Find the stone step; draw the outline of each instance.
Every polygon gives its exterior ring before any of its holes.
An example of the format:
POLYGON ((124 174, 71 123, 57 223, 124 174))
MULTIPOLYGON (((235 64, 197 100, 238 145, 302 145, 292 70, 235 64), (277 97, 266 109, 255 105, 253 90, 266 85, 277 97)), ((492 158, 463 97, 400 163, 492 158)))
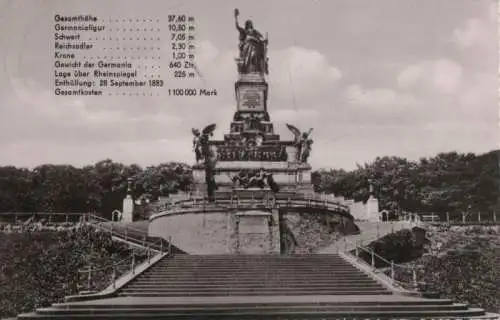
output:
POLYGON ((338 290, 347 288, 352 289, 369 289, 374 288, 381 289, 380 285, 375 283, 369 284, 336 284, 335 285, 318 283, 314 284, 301 283, 303 284, 289 283, 277 283, 271 284, 259 282, 251 284, 228 283, 216 284, 206 284, 166 283, 152 283, 148 284, 140 283, 134 283, 127 286, 126 289, 134 289, 155 290, 159 288, 178 289, 186 289, 195 290, 203 288, 208 290, 215 289, 229 289, 234 288, 242 289, 247 289, 268 288, 266 289, 276 288, 280 289, 287 288, 291 290, 303 288, 308 289, 334 289, 338 290))
POLYGON ((298 266, 305 265, 348 265, 348 263, 340 259, 329 259, 325 261, 287 261, 273 260, 275 261, 268 260, 270 261, 256 259, 254 260, 228 261, 223 259, 205 260, 207 261, 199 260, 165 260, 160 262, 159 265, 184 265, 188 264, 192 265, 215 266, 228 264, 229 265, 241 266, 246 265, 260 265, 264 264, 269 265, 287 265, 291 266, 298 265, 298 266))
MULTIPOLYGON (((112 307, 99 309, 98 313, 107 314, 117 312, 133 312, 139 310, 143 310, 149 313, 181 312, 186 314, 204 312, 207 314, 225 312, 254 312, 258 310, 281 312, 287 312, 295 310, 307 311, 305 310, 329 312, 333 311, 337 312, 342 311, 363 311, 367 310, 375 312, 386 311, 409 311, 413 312, 432 311, 462 311, 467 310, 467 305, 461 304, 452 304, 447 306, 437 305, 380 305, 376 306, 370 305, 365 305, 361 306, 355 305, 333 306, 306 306, 302 305, 282 306, 255 306, 237 307, 233 306, 223 307, 217 306, 213 307, 201 306, 197 307, 189 306, 189 308, 176 306, 157 306, 145 308, 137 308, 133 306, 112 307)), ((95 309, 74 307, 68 309, 54 308, 48 308, 38 309, 37 312, 41 314, 70 314, 74 315, 78 314, 82 315, 95 313, 95 309)))
POLYGON ((163 299, 159 302, 152 299, 145 301, 132 301, 128 300, 126 304, 119 303, 112 299, 108 300, 106 304, 100 304, 80 302, 76 303, 56 303, 51 306, 54 308, 59 308, 63 309, 74 308, 106 309, 110 307, 115 307, 120 308, 132 306, 135 308, 157 308, 158 306, 181 307, 193 307, 197 308, 208 307, 225 307, 229 308, 264 307, 274 306, 281 307, 294 306, 298 305, 311 307, 318 306, 372 306, 446 306, 453 305, 452 299, 426 299, 400 300, 396 294, 393 298, 387 297, 383 300, 367 300, 365 295, 354 301, 346 301, 342 299, 331 299, 327 301, 321 300, 316 301, 308 296, 306 297, 293 297, 300 298, 300 302, 286 300, 281 297, 266 298, 259 301, 252 299, 248 299, 228 302, 227 300, 222 301, 218 298, 217 302, 201 300, 205 302, 182 299, 176 303, 172 299, 165 300, 163 299))
POLYGON ((271 319, 275 320, 278 319, 306 319, 310 320, 315 319, 361 319, 442 319, 446 318, 451 319, 466 319, 483 316, 483 312, 477 309, 470 309, 466 311, 458 310, 447 310, 441 311, 437 310, 421 311, 393 311, 395 310, 385 311, 364 310, 334 311, 336 310, 327 311, 301 310, 259 310, 243 312, 239 311, 225 312, 215 312, 207 314, 203 311, 196 313, 169 312, 149 313, 144 310, 132 312, 123 312, 121 311, 109 313, 94 313, 81 315, 61 314, 51 314, 45 315, 41 314, 21 315, 17 319, 40 318, 63 319, 79 319, 83 318, 94 319, 260 319, 264 320, 271 319))
POLYGON ((175 260, 164 260, 158 263, 158 265, 172 266, 176 265, 183 266, 188 264, 191 265, 216 266, 224 265, 241 266, 246 266, 250 265, 254 266, 263 265, 303 266, 314 265, 324 265, 322 266, 331 265, 336 265, 340 266, 345 265, 350 265, 345 261, 338 259, 331 259, 320 261, 313 260, 311 261, 294 261, 266 260, 261 260, 257 259, 253 260, 228 261, 224 259, 202 260, 182 260, 179 259, 175 260))
MULTIPOLYGON (((307 296, 307 299, 302 299, 299 303, 295 301, 285 301, 276 296, 277 299, 266 299, 260 302, 246 300, 237 302, 232 302, 222 301, 206 303, 188 301, 184 299, 181 302, 175 303, 171 300, 168 301, 168 305, 165 301, 157 302, 152 301, 149 298, 147 302, 143 301, 139 304, 133 304, 134 308, 157 308, 158 306, 173 307, 180 307, 209 308, 216 307, 223 308, 270 307, 274 306, 281 307, 286 307, 299 305, 311 307, 318 306, 337 306, 341 307, 350 306, 432 306, 445 306, 454 305, 451 299, 430 299, 400 300, 396 295, 393 299, 385 299, 384 301, 359 299, 354 302, 336 299, 328 301, 315 301, 307 296)), ((73 308, 106 309, 110 307, 122 308, 132 306, 133 301, 126 304, 120 304, 110 300, 107 304, 73 303, 56 303, 51 307, 64 309, 73 308)))
POLYGON ((243 282, 254 281, 273 281, 290 282, 297 281, 295 282, 306 281, 321 281, 327 278, 331 280, 343 280, 355 282, 359 280, 370 279, 369 277, 361 275, 348 276, 340 277, 332 275, 298 276, 295 277, 283 275, 281 276, 250 275, 246 276, 241 275, 237 276, 231 275, 215 277, 208 275, 200 275, 196 276, 190 275, 179 276, 175 275, 164 275, 150 274, 152 275, 139 277, 136 281, 140 279, 146 279, 150 281, 173 281, 177 280, 184 281, 189 281, 189 280, 214 282, 227 281, 234 281, 238 280, 243 282))
POLYGON ((256 272, 262 270, 294 270, 307 272, 311 270, 320 271, 329 271, 344 272, 354 270, 359 270, 350 265, 317 265, 289 266, 285 265, 281 266, 279 264, 273 265, 261 265, 237 266, 228 265, 226 266, 220 264, 216 266, 200 266, 187 264, 185 265, 172 266, 164 265, 156 265, 148 271, 182 271, 191 270, 214 271, 214 272, 221 271, 254 271, 256 272))
POLYGON ((187 265, 208 267, 213 266, 213 267, 224 266, 228 265, 238 267, 258 266, 263 264, 271 266, 275 265, 278 266, 312 266, 316 265, 321 266, 344 266, 349 265, 346 261, 336 260, 311 262, 301 261, 294 262, 288 261, 261 261, 257 260, 253 261, 228 261, 222 260, 200 261, 191 261, 187 260, 181 261, 180 260, 166 261, 159 262, 158 265, 163 266, 183 266, 187 265))
POLYGON ((119 292, 120 297, 121 296, 173 297, 190 296, 208 296, 212 297, 217 296, 272 296, 281 295, 286 296, 309 295, 384 295, 393 294, 389 291, 378 288, 357 290, 342 289, 313 289, 309 290, 305 289, 301 290, 296 289, 292 290, 288 288, 279 288, 263 289, 259 288, 255 289, 244 289, 238 290, 238 288, 206 289, 189 290, 175 289, 157 289, 153 290, 149 289, 144 290, 131 288, 132 289, 124 289, 119 292))
POLYGON ((253 271, 239 272, 231 270, 215 272, 216 271, 203 271, 188 270, 184 271, 172 272, 165 271, 149 272, 143 276, 168 276, 183 277, 181 276, 195 277, 199 276, 206 277, 219 277, 223 278, 232 277, 246 277, 267 278, 271 277, 284 278, 322 278, 331 276, 337 278, 351 277, 355 278, 358 276, 367 276, 359 271, 349 271, 345 272, 325 271, 317 272, 313 270, 309 270, 306 272, 288 272, 284 271, 269 272, 269 270, 263 270, 260 272, 253 271))
POLYGON ((226 313, 205 315, 203 312, 196 314, 187 314, 170 313, 166 314, 133 313, 123 313, 103 314, 97 313, 90 315, 78 315, 74 316, 64 315, 48 315, 34 314, 20 315, 15 319, 115 319, 129 320, 150 319, 177 319, 182 320, 186 319, 209 320, 233 320, 237 319, 248 320, 276 320, 280 319, 295 320, 339 320, 337 319, 350 320, 368 319, 387 320, 401 319, 414 320, 430 319, 491 320, 498 320, 497 315, 481 316, 466 313, 462 314, 454 314, 440 313, 436 315, 437 311, 433 312, 409 313, 413 315, 401 314, 392 315, 392 311, 375 313, 371 312, 324 312, 298 311, 285 313, 273 312, 260 312, 240 314, 241 313, 226 313))
MULTIPOLYGON (((299 285, 303 285, 312 284, 310 285, 322 284, 334 286, 337 285, 354 285, 375 284, 379 284, 375 280, 369 279, 363 279, 357 280, 354 284, 352 281, 338 280, 333 280, 329 279, 312 281, 308 280, 293 280, 285 282, 278 279, 274 279, 270 280, 266 279, 265 282, 266 285, 279 285, 285 283, 291 283, 299 285)), ((188 286, 195 285, 208 285, 221 284, 221 281, 213 280, 198 281, 195 279, 188 279, 184 280, 174 279, 168 280, 156 279, 152 280, 139 278, 141 279, 134 280, 131 284, 147 284, 170 285, 184 285, 188 286)), ((263 282, 259 279, 255 280, 245 280, 233 279, 231 280, 224 280, 222 285, 243 285, 263 282)))

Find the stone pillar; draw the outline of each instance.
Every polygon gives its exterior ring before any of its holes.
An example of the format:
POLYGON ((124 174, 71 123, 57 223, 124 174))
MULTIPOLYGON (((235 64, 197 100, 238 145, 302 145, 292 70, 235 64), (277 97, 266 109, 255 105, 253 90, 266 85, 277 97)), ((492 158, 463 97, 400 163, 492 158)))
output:
POLYGON ((371 195, 366 204, 366 214, 367 220, 372 221, 378 221, 379 219, 379 206, 378 199, 377 199, 373 197, 371 195))
POLYGON ((130 195, 127 195, 125 199, 124 197, 123 203, 122 216, 122 222, 132 222, 133 220, 133 208, 134 204, 132 199, 130 195))
POLYGON ((133 213, 134 205, 131 193, 132 193, 132 180, 128 178, 128 183, 127 194, 123 201, 122 214, 122 222, 132 222, 133 220, 133 213))

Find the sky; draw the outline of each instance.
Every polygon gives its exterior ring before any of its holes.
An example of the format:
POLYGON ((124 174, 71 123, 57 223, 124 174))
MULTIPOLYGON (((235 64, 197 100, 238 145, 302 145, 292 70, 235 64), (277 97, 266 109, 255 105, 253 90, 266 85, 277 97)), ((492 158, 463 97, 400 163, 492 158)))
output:
MULTIPOLYGON (((251 1, 229 0, 86 0, 0 0, 0 165, 31 167, 46 163, 82 166, 108 158, 127 164, 152 165, 172 161, 194 163, 191 128, 200 128, 211 123, 217 123, 216 139, 229 131, 229 125, 236 108, 234 84, 238 77, 234 59, 237 55, 238 35, 234 25, 234 8, 240 9, 240 24, 251 18, 256 29, 269 36, 269 94, 268 109, 276 131, 285 140, 293 139, 285 124, 290 123, 303 130, 314 128, 312 136, 314 141, 310 162, 313 168, 337 168, 352 169, 379 156, 399 156, 416 159, 450 151, 482 153, 499 148, 497 4, 494 0, 271 0, 251 1), (91 14, 103 19, 139 18, 160 19, 159 41, 154 42, 163 58, 156 62, 157 72, 166 85, 151 96, 60 97, 53 94, 54 69, 53 60, 54 14, 68 15, 91 14), (195 61, 201 75, 198 79, 178 81, 167 67, 171 53, 167 18, 169 14, 185 14, 195 17, 195 61), (171 97, 166 93, 169 88, 217 89, 218 95, 210 97, 171 97)), ((139 73, 147 75, 145 67, 151 62, 141 61, 139 73)))

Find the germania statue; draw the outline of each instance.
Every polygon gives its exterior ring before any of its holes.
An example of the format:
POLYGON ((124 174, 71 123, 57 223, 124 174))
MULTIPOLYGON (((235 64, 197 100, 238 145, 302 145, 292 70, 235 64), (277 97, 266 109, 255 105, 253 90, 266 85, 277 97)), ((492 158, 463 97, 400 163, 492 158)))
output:
POLYGON ((235 8, 234 14, 236 27, 239 32, 239 42, 240 40, 239 48, 240 54, 239 73, 263 73, 268 74, 267 51, 267 46, 268 42, 267 35, 265 40, 260 32, 253 28, 253 24, 251 20, 246 20, 244 28, 240 27, 238 22, 239 10, 235 8))

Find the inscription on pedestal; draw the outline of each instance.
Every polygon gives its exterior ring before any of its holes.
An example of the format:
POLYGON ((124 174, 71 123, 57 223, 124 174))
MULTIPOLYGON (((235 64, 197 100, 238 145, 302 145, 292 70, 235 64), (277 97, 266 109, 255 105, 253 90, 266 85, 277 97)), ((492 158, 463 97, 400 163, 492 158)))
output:
POLYGON ((259 108, 261 107, 263 98, 263 94, 257 90, 253 88, 243 88, 241 89, 242 97, 242 101, 241 106, 247 108, 252 109, 259 108))
POLYGON ((265 111, 265 93, 266 87, 258 85, 239 85, 237 89, 237 93, 238 109, 240 111, 265 111))

